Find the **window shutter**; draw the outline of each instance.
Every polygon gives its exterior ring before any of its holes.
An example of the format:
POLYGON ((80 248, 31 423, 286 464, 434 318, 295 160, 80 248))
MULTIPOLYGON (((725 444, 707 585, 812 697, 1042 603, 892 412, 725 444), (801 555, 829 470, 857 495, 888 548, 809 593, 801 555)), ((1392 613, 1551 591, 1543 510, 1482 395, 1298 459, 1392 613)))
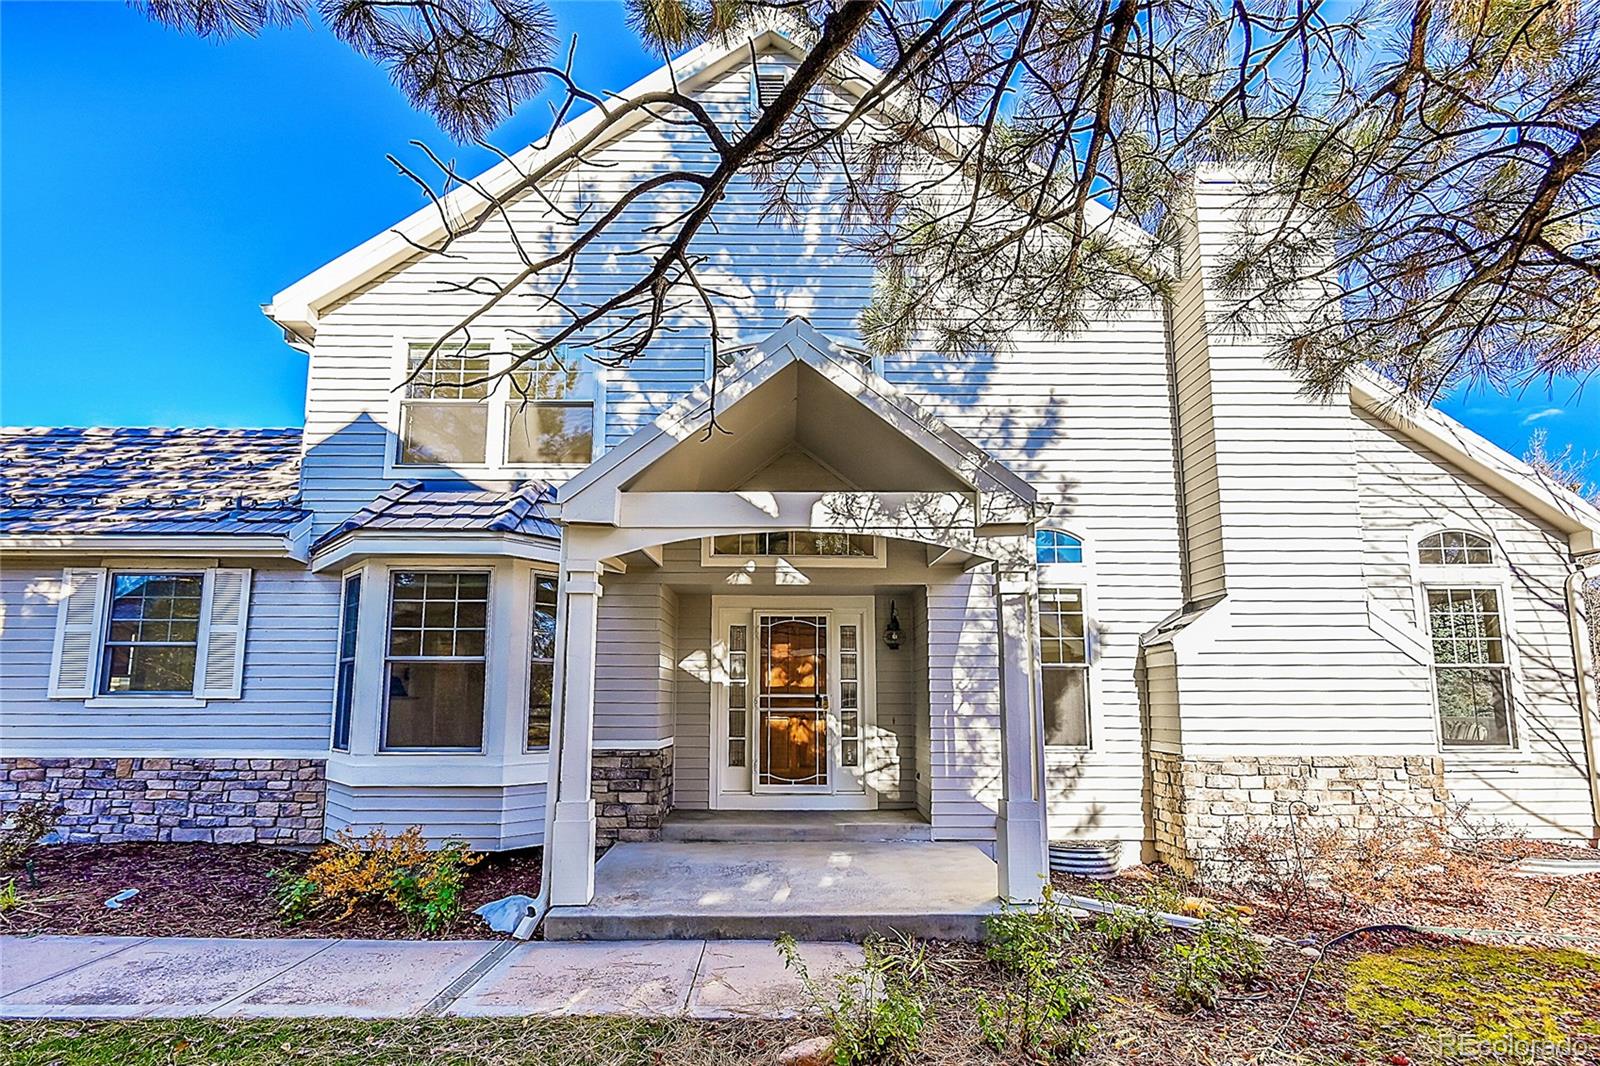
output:
POLYGON ((208 589, 205 629, 202 636, 196 695, 201 698, 236 699, 241 697, 251 573, 250 569, 216 569, 207 571, 208 589))
POLYGON ((94 695, 96 666, 101 640, 101 625, 106 569, 68 569, 63 571, 63 595, 59 602, 48 697, 84 699, 94 695))

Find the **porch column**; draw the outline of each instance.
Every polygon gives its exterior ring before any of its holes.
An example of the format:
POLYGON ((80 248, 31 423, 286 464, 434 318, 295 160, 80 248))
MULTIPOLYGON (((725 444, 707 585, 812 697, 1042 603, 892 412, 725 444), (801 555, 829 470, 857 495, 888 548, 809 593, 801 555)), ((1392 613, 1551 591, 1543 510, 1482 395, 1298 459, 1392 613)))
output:
POLYGON ((997 862, 999 870, 999 896, 1021 902, 1038 902, 1048 878, 1047 842, 1043 806, 1044 792, 1042 739, 1034 706, 1032 609, 1034 575, 1031 567, 1025 570, 999 570, 996 584, 1002 736, 1002 793, 997 820, 997 862))
POLYGON ((550 905, 587 905, 593 899, 596 838, 596 813, 591 784, 594 717, 594 696, 598 601, 602 592, 599 563, 563 560, 559 612, 557 661, 560 666, 554 681, 553 702, 560 724, 557 788, 550 834, 550 905))

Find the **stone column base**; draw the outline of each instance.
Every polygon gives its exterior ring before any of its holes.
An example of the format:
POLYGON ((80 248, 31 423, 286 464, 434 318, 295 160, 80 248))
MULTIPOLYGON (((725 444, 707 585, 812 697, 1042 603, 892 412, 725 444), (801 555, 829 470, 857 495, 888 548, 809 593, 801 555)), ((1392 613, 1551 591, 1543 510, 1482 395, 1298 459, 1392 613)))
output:
POLYGON ((592 763, 592 797, 596 806, 596 846, 602 850, 617 842, 646 842, 660 840, 663 823, 672 806, 673 746, 654 750, 594 749, 592 763))

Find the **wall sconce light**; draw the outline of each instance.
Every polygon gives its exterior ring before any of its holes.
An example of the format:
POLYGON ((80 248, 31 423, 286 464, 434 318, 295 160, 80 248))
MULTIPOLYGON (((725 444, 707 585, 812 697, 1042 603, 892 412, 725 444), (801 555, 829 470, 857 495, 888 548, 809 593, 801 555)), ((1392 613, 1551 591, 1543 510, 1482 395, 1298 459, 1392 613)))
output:
POLYGON ((890 650, 899 650, 903 639, 903 632, 897 616, 895 602, 891 601, 889 618, 882 635, 885 646, 890 650))

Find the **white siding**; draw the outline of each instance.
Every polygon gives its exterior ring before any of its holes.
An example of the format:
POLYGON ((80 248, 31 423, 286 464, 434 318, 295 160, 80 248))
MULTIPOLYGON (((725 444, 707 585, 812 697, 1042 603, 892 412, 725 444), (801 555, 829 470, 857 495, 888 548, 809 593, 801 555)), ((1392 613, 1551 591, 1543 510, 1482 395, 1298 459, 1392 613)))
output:
POLYGON ((1376 599, 1420 628, 1418 584, 1413 567, 1415 538, 1420 530, 1446 527, 1473 530, 1491 538, 1510 569, 1508 602, 1504 604, 1515 654, 1519 752, 1509 754, 1445 752, 1447 784, 1455 800, 1469 802, 1472 813, 1504 819, 1534 833, 1557 831, 1583 833, 1590 821, 1570 630, 1564 595, 1570 555, 1564 536, 1534 520, 1497 492, 1445 464, 1363 411, 1356 414, 1360 457, 1361 515, 1366 548, 1366 581, 1376 599))
POLYGON ((346 828, 359 835, 378 827, 393 835, 413 825, 421 826, 426 839, 436 842, 460 838, 476 849, 505 850, 540 845, 543 841, 546 790, 543 784, 471 787, 355 786, 329 780, 325 825, 328 837, 346 828))
MULTIPOLYGON (((46 695, 62 567, 8 564, 0 575, 0 747, 7 756, 85 757, 187 755, 220 757, 273 754, 288 757, 317 757, 327 754, 330 729, 339 582, 301 569, 261 568, 253 572, 241 699, 211 699, 202 707, 181 707, 155 698, 150 706, 89 705, 83 700, 51 700, 46 695)), ((75 557, 69 565, 86 565, 85 559, 75 557)))

